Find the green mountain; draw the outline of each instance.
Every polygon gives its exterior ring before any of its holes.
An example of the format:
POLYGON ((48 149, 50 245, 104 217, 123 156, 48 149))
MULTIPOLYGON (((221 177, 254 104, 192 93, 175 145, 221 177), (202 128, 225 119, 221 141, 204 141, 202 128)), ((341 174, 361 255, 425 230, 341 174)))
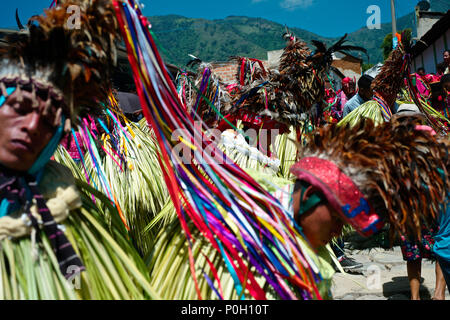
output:
MULTIPOLYGON (((173 15, 167 16, 154 16, 149 18, 154 32, 162 46, 163 56, 171 63, 182 66, 190 59, 188 54, 192 54, 205 61, 227 61, 230 56, 246 56, 261 59, 267 59, 267 51, 280 49, 285 46, 285 42, 281 37, 285 29, 284 25, 260 18, 240 17, 232 16, 219 20, 196 19, 173 15)), ((331 40, 300 29, 292 28, 291 31, 306 41, 313 39, 327 41, 331 40)))
MULTIPOLYGON (((281 49, 285 47, 285 42, 281 37, 285 30, 285 26, 265 19, 239 16, 231 16, 224 19, 215 20, 197 19, 174 15, 154 16, 148 18, 152 25, 152 30, 158 39, 160 50, 167 62, 180 66, 185 66, 190 59, 188 54, 192 54, 205 61, 227 61, 230 56, 245 56, 260 59, 267 59, 267 51, 281 49)), ((391 24, 383 24, 379 30, 370 30, 364 27, 348 35, 349 44, 361 46, 367 49, 371 63, 383 62, 382 51, 380 47, 385 36, 392 31, 391 24)), ((289 28, 295 35, 310 44, 312 39, 323 41, 329 45, 335 42, 338 38, 326 38, 305 30, 297 28, 289 28)), ((413 12, 397 20, 397 26, 400 31, 406 28, 415 29, 415 18, 413 12)), ((448 11, 448 6, 437 1, 432 1, 432 11, 448 11)), ((367 58, 363 54, 361 57, 367 62, 367 58)))

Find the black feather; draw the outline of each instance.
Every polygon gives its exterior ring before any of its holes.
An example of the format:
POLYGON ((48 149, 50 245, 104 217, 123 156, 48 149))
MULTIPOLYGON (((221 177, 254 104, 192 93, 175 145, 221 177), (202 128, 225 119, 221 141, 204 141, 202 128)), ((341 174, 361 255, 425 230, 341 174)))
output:
POLYGON ((18 10, 16 7, 16 12, 15 16, 17 25, 19 29, 20 30, 24 30, 25 28, 21 22, 18 14, 18 10))
POLYGON ((326 46, 323 42, 315 40, 311 40, 311 41, 317 49, 317 52, 321 52, 325 53, 327 51, 326 46))
POLYGON ((350 51, 348 50, 355 51, 359 51, 363 52, 367 54, 367 50, 364 48, 359 46, 355 46, 345 45, 347 46, 342 46, 336 51, 350 51))
POLYGON ((333 52, 337 51, 341 47, 344 42, 346 42, 347 32, 344 36, 328 49, 328 51, 332 53, 333 52))

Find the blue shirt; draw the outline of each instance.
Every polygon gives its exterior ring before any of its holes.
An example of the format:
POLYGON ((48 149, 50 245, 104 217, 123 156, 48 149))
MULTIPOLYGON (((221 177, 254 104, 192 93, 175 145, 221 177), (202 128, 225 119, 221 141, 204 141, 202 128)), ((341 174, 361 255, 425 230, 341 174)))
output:
POLYGON ((434 238, 435 242, 433 249, 434 253, 438 256, 443 260, 450 262, 450 205, 449 201, 450 193, 447 198, 445 211, 442 211, 438 218, 439 224, 440 229, 434 238))
MULTIPOLYGON (((350 113, 361 105, 368 101, 366 101, 358 94, 357 94, 354 96, 345 104, 343 113, 343 117, 347 116, 350 113)), ((399 105, 395 102, 392 112, 392 114, 398 113, 397 112, 399 105)))
POLYGON ((365 100, 358 94, 356 94, 345 104, 343 113, 343 117, 344 117, 360 106, 361 104, 365 103, 365 100))

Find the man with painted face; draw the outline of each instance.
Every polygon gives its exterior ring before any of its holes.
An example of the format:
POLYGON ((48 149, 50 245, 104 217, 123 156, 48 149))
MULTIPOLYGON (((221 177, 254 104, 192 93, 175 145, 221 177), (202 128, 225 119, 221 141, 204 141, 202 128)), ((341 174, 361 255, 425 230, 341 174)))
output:
POLYGON ((56 119, 56 112, 55 103, 51 102, 50 109, 44 114, 47 101, 38 95, 24 89, 18 90, 13 87, 6 89, 7 93, 0 98, 2 105, 0 109, 0 163, 6 167, 14 170, 23 171, 29 170, 37 160, 39 155, 50 142, 54 136, 56 140, 61 137, 61 131, 56 135, 59 125, 54 122, 61 119, 56 119))
POLYGON ((332 238, 340 235, 344 224, 348 223, 361 235, 369 237, 379 232, 388 221, 391 226, 391 231, 395 234, 416 238, 420 236, 421 226, 434 222, 439 213, 441 204, 445 201, 447 176, 440 178, 440 172, 447 172, 446 147, 431 134, 429 128, 422 125, 422 118, 415 116, 404 116, 399 114, 394 116, 392 120, 375 127, 371 119, 365 119, 351 128, 332 124, 315 132, 300 151, 300 159, 291 169, 291 173, 297 178, 292 196, 293 217, 313 248, 317 250, 331 241, 332 238), (429 201, 425 202, 412 195, 423 194, 429 201), (415 175, 411 170, 409 162, 414 162, 415 175), (428 159, 426 164, 418 160, 424 158, 428 159), (417 145, 427 146, 419 149, 417 145))
POLYGON ((126 299, 149 297, 153 295, 145 272, 138 271, 143 262, 129 241, 124 226, 118 227, 114 212, 106 209, 105 214, 111 214, 111 227, 87 194, 80 192, 69 169, 50 160, 64 135, 70 133, 72 124, 77 124, 83 114, 97 112, 101 101, 106 101, 110 83, 106 80, 114 54, 105 47, 102 36, 108 36, 108 44, 119 37, 115 30, 114 9, 107 1, 95 0, 83 7, 82 20, 85 25, 79 30, 67 28, 66 23, 70 4, 60 1, 58 6, 35 18, 29 29, 7 39, 7 45, 0 49, 0 249, 0 275, 0 296, 10 299, 126 299), (81 287, 69 287, 66 279, 78 279, 81 287), (129 280, 132 274, 140 279, 140 283, 132 284, 129 280), (122 276, 109 278, 105 270, 122 276), (118 292, 110 286, 128 288, 118 292), (101 260, 93 247, 103 252, 101 260), (66 43, 63 48, 55 46, 55 43, 66 43), (115 233, 113 239, 106 230, 115 233), (115 258, 107 258, 113 251, 115 258), (37 276, 33 270, 40 270, 37 276))

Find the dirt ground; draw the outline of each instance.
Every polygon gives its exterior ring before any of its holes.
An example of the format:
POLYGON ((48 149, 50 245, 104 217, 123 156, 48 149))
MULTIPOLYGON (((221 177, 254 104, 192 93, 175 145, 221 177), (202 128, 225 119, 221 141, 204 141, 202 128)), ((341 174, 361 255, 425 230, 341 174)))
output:
MULTIPOLYGON (((360 274, 336 273, 333 279, 332 293, 335 300, 409 300, 410 296, 409 283, 406 268, 406 262, 403 260, 400 247, 397 246, 392 249, 375 248, 360 250, 345 250, 348 256, 363 264, 363 268, 360 269, 360 274)), ((430 300, 433 295, 435 287, 435 263, 424 259, 422 263, 422 282, 420 291, 421 299, 426 300, 430 300)), ((446 300, 450 300, 450 295, 448 289, 446 291, 446 300)))

